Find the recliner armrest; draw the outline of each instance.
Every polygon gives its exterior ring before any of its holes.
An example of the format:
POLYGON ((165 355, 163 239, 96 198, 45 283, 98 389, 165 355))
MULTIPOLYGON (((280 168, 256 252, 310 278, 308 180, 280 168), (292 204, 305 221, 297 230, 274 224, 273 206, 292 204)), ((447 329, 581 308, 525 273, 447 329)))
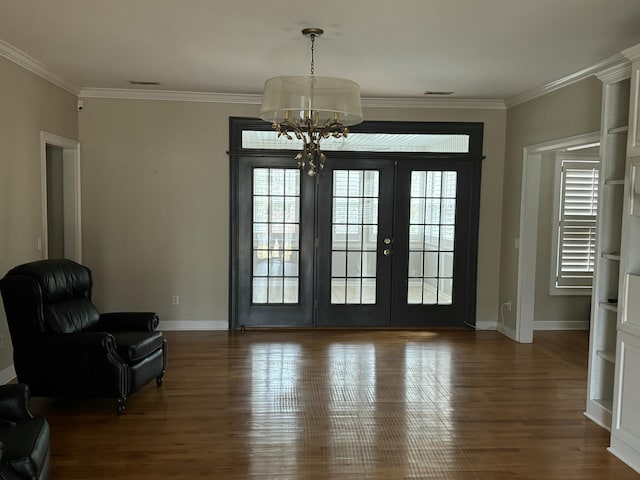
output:
POLYGON ((87 331, 83 332, 51 335, 44 335, 31 339, 32 347, 45 349, 53 352, 57 351, 65 353, 73 352, 80 353, 103 351, 116 351, 116 345, 114 336, 107 332, 97 331, 93 332, 87 331))
POLYGON ((134 330, 145 331, 155 331, 159 323, 158 315, 154 312, 113 312, 101 314, 98 322, 93 330, 100 330, 117 332, 118 331, 130 331, 134 330))
POLYGON ((30 395, 29 387, 25 384, 8 384, 0 386, 0 420, 12 421, 25 419, 33 417, 29 409, 30 395))

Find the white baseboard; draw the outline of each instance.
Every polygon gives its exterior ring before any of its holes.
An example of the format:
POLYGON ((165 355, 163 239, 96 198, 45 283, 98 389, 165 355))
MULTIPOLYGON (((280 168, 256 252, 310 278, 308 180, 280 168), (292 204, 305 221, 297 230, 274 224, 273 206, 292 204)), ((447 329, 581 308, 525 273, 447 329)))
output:
POLYGON ((497 326, 496 322, 481 321, 477 321, 475 328, 476 331, 486 331, 488 330, 495 331, 497 330, 497 326))
POLYGON ((13 364, 8 367, 0 371, 0 385, 3 385, 8 383, 12 380, 17 377, 14 366, 13 364))
POLYGON ((160 321, 158 329, 166 331, 193 331, 200 330, 204 331, 215 330, 229 330, 229 325, 227 320, 209 320, 201 321, 193 320, 191 321, 160 321))
POLYGON ((534 322, 533 331, 540 330, 589 330, 589 320, 579 321, 569 321, 565 320, 553 321, 542 321, 536 320, 534 322))
POLYGON ((502 333, 502 334, 515 341, 517 341, 516 330, 512 328, 499 323, 497 327, 498 332, 502 333))

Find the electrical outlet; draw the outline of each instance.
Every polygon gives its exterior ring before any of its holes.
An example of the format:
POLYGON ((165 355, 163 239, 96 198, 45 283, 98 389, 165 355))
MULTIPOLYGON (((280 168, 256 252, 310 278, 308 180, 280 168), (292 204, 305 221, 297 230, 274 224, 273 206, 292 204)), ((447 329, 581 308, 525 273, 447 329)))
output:
POLYGON ((0 350, 4 349, 3 348, 3 335, 0 334, 0 350))
POLYGON ((179 305, 179 295, 173 295, 172 298, 172 305, 179 305))
POLYGON ((505 305, 507 310, 510 311, 511 311, 512 307, 512 303, 511 300, 509 300, 503 304, 505 305))

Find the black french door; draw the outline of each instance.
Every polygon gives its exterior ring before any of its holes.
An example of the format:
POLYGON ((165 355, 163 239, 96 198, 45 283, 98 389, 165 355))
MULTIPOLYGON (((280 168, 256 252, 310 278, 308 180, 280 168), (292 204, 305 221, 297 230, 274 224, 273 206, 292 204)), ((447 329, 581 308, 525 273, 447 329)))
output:
POLYGON ((303 175, 299 169, 292 165, 290 158, 241 156, 236 159, 237 175, 234 199, 235 214, 232 220, 232 246, 231 265, 232 277, 232 311, 237 308, 237 326, 313 326, 314 284, 314 230, 315 218, 314 209, 315 183, 313 178, 303 175))
POLYGON ((298 327, 461 327, 475 324, 477 241, 482 133, 481 125, 472 124, 469 154, 394 154, 328 152, 326 166, 319 177, 310 177, 297 169, 290 152, 272 152, 268 155, 248 151, 231 154, 231 193, 230 328, 283 326, 298 327))
POLYGON ((318 227, 317 310, 316 324, 320 326, 417 327, 452 326, 459 327, 473 322, 475 299, 475 238, 472 219, 477 215, 472 186, 473 173, 472 164, 463 159, 424 158, 416 159, 386 159, 366 160, 336 159, 329 164, 319 184, 318 227))

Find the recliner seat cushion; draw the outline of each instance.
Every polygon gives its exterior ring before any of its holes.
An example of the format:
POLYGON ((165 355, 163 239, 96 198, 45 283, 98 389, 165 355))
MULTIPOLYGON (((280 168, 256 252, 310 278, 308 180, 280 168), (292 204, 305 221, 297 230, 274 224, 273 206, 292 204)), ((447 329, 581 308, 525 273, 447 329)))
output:
POLYGON ((16 426, 6 427, 0 427, 0 440, 4 446, 3 463, 7 464, 17 473, 26 478, 42 478, 42 473, 48 470, 50 434, 49 426, 43 416, 16 422, 16 426))
POLYGON ((118 352, 122 359, 128 363, 132 364, 148 356, 149 354, 163 346, 164 337, 160 331, 147 332, 141 331, 125 331, 121 332, 111 332, 115 338, 118 352))

